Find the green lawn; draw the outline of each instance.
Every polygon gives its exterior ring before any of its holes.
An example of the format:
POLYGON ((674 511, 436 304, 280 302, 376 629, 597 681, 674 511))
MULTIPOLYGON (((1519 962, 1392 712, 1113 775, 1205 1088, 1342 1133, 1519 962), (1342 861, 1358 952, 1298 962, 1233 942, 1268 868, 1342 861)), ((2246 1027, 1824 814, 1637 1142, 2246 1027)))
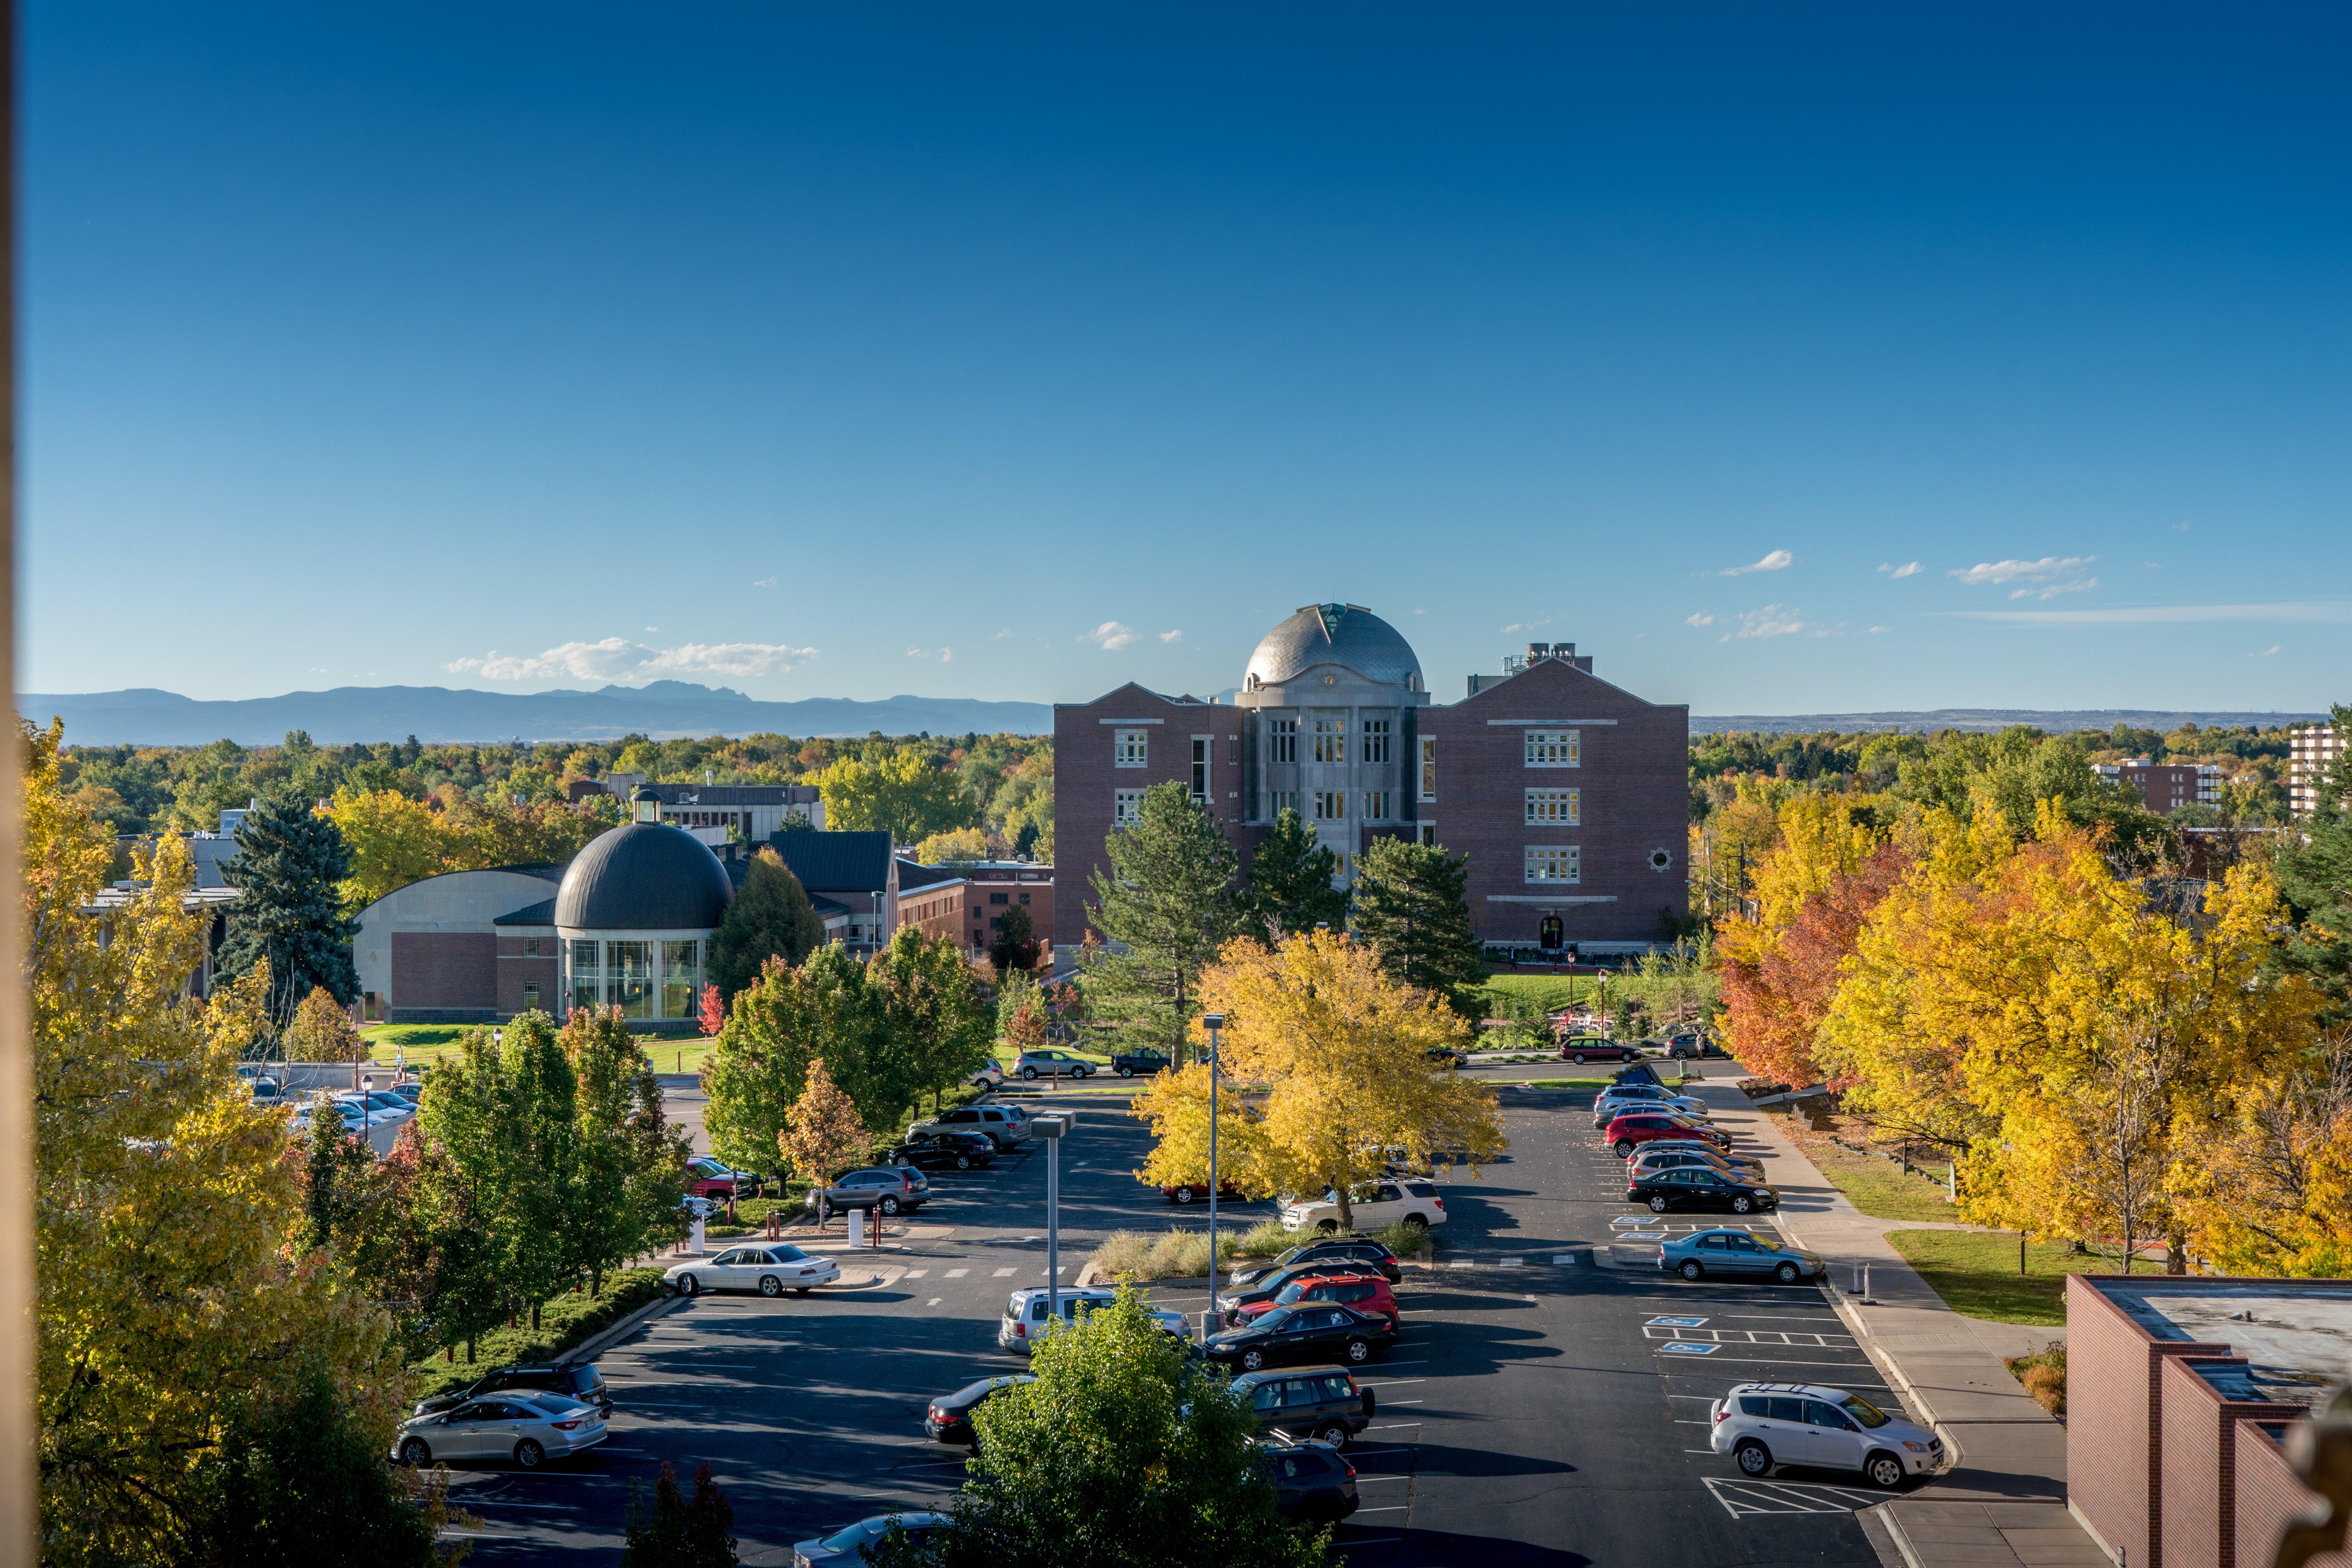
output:
MULTIPOLYGON (((409 1065, 430 1064, 455 1054, 468 1026, 403 1025, 370 1026, 362 1032, 373 1060, 386 1063, 400 1059, 409 1065)), ((699 1036, 680 1037, 636 1033, 658 1073, 698 1072, 710 1048, 710 1041, 699 1036)))
POLYGON ((1886 1239, 1955 1311, 1981 1320, 2025 1325, 2063 1326, 2065 1322, 2064 1278, 2068 1273, 2105 1271, 2114 1266, 2093 1254, 2074 1254, 2063 1242, 2028 1243, 2025 1275, 2019 1274, 2019 1237, 2013 1234, 1936 1230, 1901 1230, 1888 1233, 1886 1239))
POLYGON ((1822 1138, 1797 1138, 1801 1149, 1826 1179, 1864 1215, 1888 1219, 1948 1221, 1959 1218, 1942 1181, 1916 1173, 1906 1175, 1898 1163, 1870 1154, 1855 1153, 1822 1138))
POLYGON ((1595 984, 1595 977, 1562 975, 1498 975, 1491 977, 1481 989, 1489 1016, 1502 1016, 1505 998, 1531 1001, 1548 1011, 1570 1006, 1589 996, 1595 984))

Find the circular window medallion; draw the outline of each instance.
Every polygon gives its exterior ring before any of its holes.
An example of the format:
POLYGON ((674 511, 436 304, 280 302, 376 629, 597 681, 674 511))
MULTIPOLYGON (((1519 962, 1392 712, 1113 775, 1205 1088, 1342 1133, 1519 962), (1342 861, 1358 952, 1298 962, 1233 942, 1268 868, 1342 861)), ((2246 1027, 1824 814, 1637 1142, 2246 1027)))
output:
POLYGON ((1653 850, 1649 858, 1649 865, 1654 871, 1663 872, 1669 868, 1672 863, 1672 857, 1666 849, 1661 847, 1653 850))
POLYGON ((1322 679, 1323 682, 1327 687, 1335 684, 1335 676, 1327 673, 1322 679))

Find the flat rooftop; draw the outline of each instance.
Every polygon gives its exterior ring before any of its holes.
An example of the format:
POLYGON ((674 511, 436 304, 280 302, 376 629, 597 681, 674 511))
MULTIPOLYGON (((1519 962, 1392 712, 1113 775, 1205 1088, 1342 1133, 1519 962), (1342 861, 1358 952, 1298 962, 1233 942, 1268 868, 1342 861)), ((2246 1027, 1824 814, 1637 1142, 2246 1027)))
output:
POLYGON ((2331 1387, 2352 1377, 2352 1280, 2266 1281, 2225 1279, 2153 1276, 2085 1279, 2158 1340, 2227 1343, 2251 1364, 2243 1374, 2218 1371, 2207 1379, 2232 1398, 2315 1405, 2325 1400, 2331 1387))

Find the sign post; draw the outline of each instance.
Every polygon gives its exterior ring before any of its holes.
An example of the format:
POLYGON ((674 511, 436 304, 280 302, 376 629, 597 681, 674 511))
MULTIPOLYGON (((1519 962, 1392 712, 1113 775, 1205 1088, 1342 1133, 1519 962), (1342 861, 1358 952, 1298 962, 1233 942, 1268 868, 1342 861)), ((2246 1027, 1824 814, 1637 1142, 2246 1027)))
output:
POLYGON ((1047 1143, 1048 1323, 1056 1324, 1060 1321, 1058 1287, 1058 1146, 1076 1120, 1075 1110, 1032 1118, 1032 1130, 1047 1143))

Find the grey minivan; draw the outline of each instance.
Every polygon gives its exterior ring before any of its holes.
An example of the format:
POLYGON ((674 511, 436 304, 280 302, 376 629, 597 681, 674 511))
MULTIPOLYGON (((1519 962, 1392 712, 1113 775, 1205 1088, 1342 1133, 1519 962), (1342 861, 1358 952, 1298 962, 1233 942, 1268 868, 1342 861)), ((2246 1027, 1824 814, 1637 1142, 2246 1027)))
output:
POLYGON ((1310 1438, 1343 1447, 1370 1423, 1377 1405, 1372 1390, 1359 1388, 1349 1370, 1333 1364, 1240 1373, 1232 1380, 1235 1388, 1248 1393, 1261 1432, 1283 1431, 1297 1438, 1310 1438))
POLYGON ((951 1109, 927 1121, 918 1124, 912 1131, 922 1131, 936 1130, 982 1132, 991 1137, 1000 1150, 1009 1149, 1031 1136, 1026 1119, 1013 1108, 998 1105, 975 1105, 951 1109))

